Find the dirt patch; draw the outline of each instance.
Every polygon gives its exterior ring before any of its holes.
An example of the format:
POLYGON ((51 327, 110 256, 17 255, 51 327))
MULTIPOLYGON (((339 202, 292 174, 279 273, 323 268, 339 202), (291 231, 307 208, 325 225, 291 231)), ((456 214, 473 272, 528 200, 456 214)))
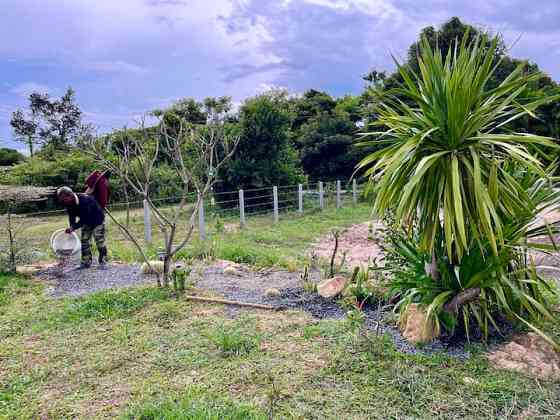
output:
MULTIPOLYGON (((366 264, 370 261, 375 260, 379 263, 383 261, 383 253, 379 243, 383 226, 380 222, 372 222, 370 233, 370 223, 357 224, 345 229, 341 231, 338 241, 338 249, 337 256, 335 260, 337 264, 340 264, 345 253, 345 266, 350 269, 357 265, 366 264)), ((311 253, 324 260, 330 261, 333 251, 335 243, 334 236, 330 234, 321 238, 313 247, 311 253)))
POLYGON ((554 350, 552 346, 541 337, 533 333, 515 336, 512 341, 492 351, 488 354, 488 358, 493 366, 497 368, 511 370, 541 379, 550 380, 556 380, 560 379, 560 354, 554 350))

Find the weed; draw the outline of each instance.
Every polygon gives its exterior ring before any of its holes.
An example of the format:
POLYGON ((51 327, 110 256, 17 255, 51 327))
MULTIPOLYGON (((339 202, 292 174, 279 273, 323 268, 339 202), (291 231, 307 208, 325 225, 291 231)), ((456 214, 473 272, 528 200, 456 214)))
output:
POLYGON ((167 398, 160 401, 150 402, 137 405, 128 411, 124 416, 125 419, 146 420, 166 419, 215 420, 263 420, 267 418, 261 411, 247 404, 242 404, 226 399, 219 395, 206 392, 195 389, 189 391, 184 395, 178 398, 167 398))
POLYGON ((260 335, 250 332, 242 330, 239 326, 233 325, 228 328, 223 324, 221 324, 206 336, 221 352, 224 357, 245 355, 255 351, 259 346, 262 339, 260 335))
POLYGON ((316 293, 317 289, 317 285, 313 282, 310 280, 309 271, 309 266, 305 264, 303 273, 300 276, 302 283, 303 290, 308 293, 316 293))
POLYGON ((225 231, 225 225, 221 217, 218 215, 215 220, 215 232, 218 234, 223 234, 225 231))

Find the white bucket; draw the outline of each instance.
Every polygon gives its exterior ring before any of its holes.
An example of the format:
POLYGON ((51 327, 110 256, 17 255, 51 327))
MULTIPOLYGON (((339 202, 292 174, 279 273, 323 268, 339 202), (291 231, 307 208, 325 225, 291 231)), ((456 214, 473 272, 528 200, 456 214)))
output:
POLYGON ((81 248, 81 244, 78 235, 74 232, 69 234, 65 232, 65 229, 60 229, 52 233, 50 240, 50 245, 55 254, 59 256, 71 256, 75 255, 79 252, 81 248))

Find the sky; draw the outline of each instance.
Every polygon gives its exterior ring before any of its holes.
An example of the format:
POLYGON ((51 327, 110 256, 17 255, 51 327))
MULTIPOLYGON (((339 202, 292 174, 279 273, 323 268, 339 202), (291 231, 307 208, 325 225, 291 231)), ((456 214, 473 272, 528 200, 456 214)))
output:
POLYGON ((273 88, 285 88, 296 94, 312 88, 326 91, 333 95, 358 94, 365 88, 361 76, 371 69, 393 71, 391 54, 405 58, 407 47, 415 41, 421 29, 430 25, 438 26, 453 16, 481 28, 503 34, 507 43, 512 45, 511 55, 535 62, 556 81, 560 79, 560 0, 544 0, 532 2, 525 0, 414 0, 0 0, 0 146, 25 149, 24 145, 14 142, 9 120, 13 111, 26 105, 28 95, 34 91, 60 97, 69 86, 74 89, 86 121, 94 124, 100 133, 134 123, 145 112, 166 106, 181 97, 231 96, 237 105, 248 97, 273 88))

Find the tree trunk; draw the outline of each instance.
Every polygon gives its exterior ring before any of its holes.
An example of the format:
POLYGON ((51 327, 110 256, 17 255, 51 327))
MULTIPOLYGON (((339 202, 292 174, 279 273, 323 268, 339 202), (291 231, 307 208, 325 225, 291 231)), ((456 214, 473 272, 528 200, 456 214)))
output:
POLYGON ((464 305, 468 303, 477 299, 481 293, 481 289, 477 287, 478 288, 472 288, 466 289, 459 293, 452 299, 444 305, 444 310, 447 312, 458 313, 459 308, 464 305))
POLYGON ((166 287, 168 286, 169 282, 170 269, 171 259, 168 254, 164 257, 164 268, 162 276, 163 276, 163 286, 166 287))

